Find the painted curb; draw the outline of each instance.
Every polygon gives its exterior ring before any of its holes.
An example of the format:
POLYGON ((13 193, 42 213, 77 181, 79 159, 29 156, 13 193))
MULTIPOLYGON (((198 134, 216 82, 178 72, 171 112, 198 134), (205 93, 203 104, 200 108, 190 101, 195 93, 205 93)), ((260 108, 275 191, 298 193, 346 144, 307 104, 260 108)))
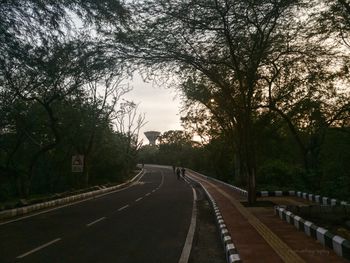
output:
POLYGON ((46 208, 49 208, 62 205, 95 197, 106 194, 115 190, 120 189, 127 186, 135 181, 142 174, 144 170, 142 170, 129 181, 118 185, 89 192, 81 193, 83 194, 74 195, 45 202, 27 206, 6 210, 0 212, 0 219, 8 219, 17 216, 25 215, 25 214, 46 208))
POLYGON ((303 232, 307 235, 318 241, 325 246, 331 249, 338 255, 350 261, 350 241, 343 238, 337 235, 332 234, 331 232, 326 229, 319 227, 313 223, 302 218, 296 215, 282 207, 276 205, 274 209, 275 210, 275 214, 279 216, 283 220, 295 226, 298 230, 303 232))
MULTIPOLYGON (((191 177, 187 176, 187 178, 200 186, 204 191, 206 196, 210 202, 215 214, 216 223, 219 231, 220 237, 222 241, 224 248, 227 262, 230 263, 240 263, 242 262, 240 258, 239 254, 233 242, 230 234, 227 228, 225 223, 218 206, 217 205, 215 201, 207 190, 202 184, 191 177)), ((190 170, 193 172, 195 171, 190 170)), ((199 173, 194 172, 197 174, 199 173)))
POLYGON ((299 191, 295 191, 291 190, 292 191, 261 191, 257 192, 257 197, 279 196, 295 196, 300 197, 307 200, 322 204, 323 205, 333 205, 331 206, 338 205, 344 205, 349 204, 349 203, 345 201, 341 201, 336 199, 308 193, 299 191))

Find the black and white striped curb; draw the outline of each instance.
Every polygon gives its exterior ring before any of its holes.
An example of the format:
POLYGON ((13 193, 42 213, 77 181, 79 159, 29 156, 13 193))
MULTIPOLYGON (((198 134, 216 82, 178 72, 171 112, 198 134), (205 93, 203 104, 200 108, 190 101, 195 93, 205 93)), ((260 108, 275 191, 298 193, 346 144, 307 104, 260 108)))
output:
POLYGON ((350 261, 350 241, 343 238, 337 235, 332 234, 331 232, 326 229, 319 227, 311 222, 304 219, 296 215, 282 207, 275 206, 275 214, 279 215, 280 218, 295 226, 298 230, 302 231, 309 236, 317 240, 322 244, 334 250, 336 254, 350 261))
MULTIPOLYGON (((299 191, 289 190, 291 191, 258 191, 256 194, 257 197, 280 196, 296 196, 311 201, 325 205, 343 205, 350 204, 349 202, 343 201, 338 200, 334 198, 325 197, 320 195, 317 195, 299 191)), ((248 191, 233 185, 227 183, 212 177, 203 175, 194 171, 191 171, 201 176, 204 178, 218 182, 227 186, 231 188, 235 191, 244 196, 248 196, 248 191)))
POLYGON ((233 244, 231 236, 227 228, 223 218, 219 209, 215 201, 207 190, 201 183, 190 177, 186 177, 188 178, 195 183, 199 185, 204 190, 205 194, 210 202, 211 206, 212 206, 215 213, 216 222, 218 227, 221 239, 222 240, 225 251, 226 259, 228 263, 240 263, 242 262, 239 255, 237 250, 234 244, 233 244))
POLYGON ((221 184, 223 184, 229 187, 238 193, 244 196, 248 196, 248 192, 245 190, 236 186, 227 183, 212 177, 203 175, 203 174, 198 173, 194 171, 190 170, 191 171, 202 177, 207 179, 210 180, 218 182, 221 184))
POLYGON ((297 192, 293 191, 258 191, 256 194, 257 197, 261 197, 276 196, 294 196, 296 195, 295 193, 297 192))
POLYGON ((318 203, 325 205, 344 205, 349 204, 345 201, 340 201, 336 199, 308 193, 303 192, 299 191, 261 191, 256 193, 258 197, 277 196, 295 196, 300 197, 304 199, 318 203))
POLYGON ((17 216, 28 214, 28 213, 47 208, 63 205, 74 202, 95 197, 106 194, 115 190, 120 189, 127 186, 139 178, 143 172, 143 170, 130 180, 131 181, 114 186, 88 192, 70 196, 49 201, 45 202, 12 209, 6 210, 0 212, 0 219, 5 219, 17 216))

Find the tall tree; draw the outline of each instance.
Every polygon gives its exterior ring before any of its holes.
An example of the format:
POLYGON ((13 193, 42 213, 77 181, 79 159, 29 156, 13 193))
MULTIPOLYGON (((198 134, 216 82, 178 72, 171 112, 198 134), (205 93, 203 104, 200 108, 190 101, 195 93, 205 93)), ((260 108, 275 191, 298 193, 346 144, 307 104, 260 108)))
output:
POLYGON ((248 179, 249 195, 248 199, 250 203, 255 201, 255 179, 256 171, 253 121, 261 98, 262 90, 267 86, 259 84, 260 74, 264 72, 264 67, 271 62, 273 58, 289 50, 288 42, 294 36, 289 32, 296 32, 301 23, 296 17, 296 11, 301 1, 288 0, 268 1, 240 1, 236 0, 224 1, 208 1, 204 0, 182 1, 144 1, 136 6, 136 19, 139 23, 135 30, 139 30, 133 43, 138 57, 143 58, 150 64, 173 69, 182 78, 191 78, 191 85, 202 91, 209 101, 212 95, 220 109, 226 113, 221 125, 230 125, 234 130, 235 135, 238 139, 237 148, 239 149, 242 166, 242 171, 248 179))
POLYGON ((341 40, 344 45, 350 48, 350 5, 349 1, 345 0, 324 0, 320 2, 324 5, 323 6, 322 11, 315 14, 316 19, 317 19, 319 24, 318 28, 320 33, 328 35, 332 35, 332 36, 341 40))
POLYGON ((113 25, 120 29, 127 18, 127 12, 119 1, 106 0, 102 1, 44 1, 36 0, 14 1, 4 1, 0 6, 0 39, 2 43, 0 50, 0 86, 1 112, 6 117, 0 124, 1 134, 10 135, 15 140, 11 145, 8 140, 4 140, 8 147, 5 160, 1 165, 1 171, 12 174, 20 173, 23 179, 21 192, 26 195, 29 191, 35 167, 42 156, 51 151, 60 143, 62 135, 58 132, 60 121, 55 110, 58 104, 84 84, 98 79, 121 64, 119 57, 111 61, 109 56, 105 56, 99 41, 97 29, 103 26, 113 25), (32 154, 28 155, 29 161, 23 167, 14 165, 12 160, 20 148, 25 148, 28 142, 34 146, 32 154), (33 129, 32 114, 40 112, 39 106, 46 113, 46 117, 41 116, 39 125, 47 129, 33 129), (85 25, 87 29, 82 30, 80 24, 85 25))

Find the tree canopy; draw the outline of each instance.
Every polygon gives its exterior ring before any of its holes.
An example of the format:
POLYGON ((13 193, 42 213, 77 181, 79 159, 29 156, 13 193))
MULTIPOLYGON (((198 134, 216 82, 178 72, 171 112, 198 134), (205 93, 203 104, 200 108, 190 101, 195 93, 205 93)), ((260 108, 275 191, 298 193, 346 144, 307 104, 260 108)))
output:
MULTIPOLYGON (((326 2, 314 2, 290 0, 270 1, 209 1, 203 0, 183 1, 138 1, 132 8, 136 22, 129 40, 132 44, 130 50, 141 63, 159 70, 165 68, 178 75, 180 83, 178 87, 183 93, 188 106, 199 102, 204 108, 191 109, 188 113, 187 120, 192 119, 192 125, 199 120, 203 123, 203 111, 208 110, 226 138, 230 138, 230 142, 237 155, 236 163, 243 178, 248 178, 249 202, 255 202, 255 179, 257 171, 257 121, 268 112, 285 122, 298 146, 306 169, 314 169, 313 160, 319 157, 315 145, 321 145, 327 128, 347 123, 349 116, 349 93, 345 88, 348 84, 347 68, 348 56, 334 39, 335 35, 317 29, 322 27, 321 15, 332 18, 327 20, 332 32, 340 28, 345 32, 347 20, 345 1, 337 1, 328 9, 323 6, 326 2), (325 11, 317 15, 316 9, 325 11)), ((197 131, 203 134, 203 125, 197 131)))
POLYGON ((43 1, 6 1, 0 5, 0 37, 2 44, 0 48, 0 145, 1 200, 15 196, 26 197, 33 194, 62 191, 84 187, 94 184, 121 181, 134 169, 137 150, 140 146, 137 138, 138 130, 144 121, 144 117, 138 115, 137 105, 132 102, 124 103, 121 98, 131 89, 123 86, 123 81, 129 73, 124 59, 116 50, 113 57, 108 54, 102 42, 102 29, 112 25, 115 29, 124 27, 128 18, 128 13, 120 1, 43 1), (84 155, 84 172, 80 173, 71 173, 71 158, 77 154, 84 155), (131 114, 135 116, 127 123, 122 120, 131 114))

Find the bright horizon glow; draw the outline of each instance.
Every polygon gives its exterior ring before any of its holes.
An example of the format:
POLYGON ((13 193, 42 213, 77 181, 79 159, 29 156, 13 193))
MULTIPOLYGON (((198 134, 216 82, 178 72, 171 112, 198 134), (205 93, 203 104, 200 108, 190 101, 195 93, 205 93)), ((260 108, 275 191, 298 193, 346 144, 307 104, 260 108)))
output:
POLYGON ((140 114, 145 113, 145 120, 146 124, 140 129, 139 140, 143 140, 143 145, 148 144, 148 140, 144 134, 147 131, 158 131, 162 133, 171 130, 183 130, 180 120, 180 114, 179 114, 181 102, 179 98, 176 94, 176 91, 172 89, 164 87, 159 87, 149 82, 144 82, 139 74, 135 74, 133 79, 126 82, 134 89, 123 96, 124 99, 131 100, 139 105, 138 108, 140 114))

